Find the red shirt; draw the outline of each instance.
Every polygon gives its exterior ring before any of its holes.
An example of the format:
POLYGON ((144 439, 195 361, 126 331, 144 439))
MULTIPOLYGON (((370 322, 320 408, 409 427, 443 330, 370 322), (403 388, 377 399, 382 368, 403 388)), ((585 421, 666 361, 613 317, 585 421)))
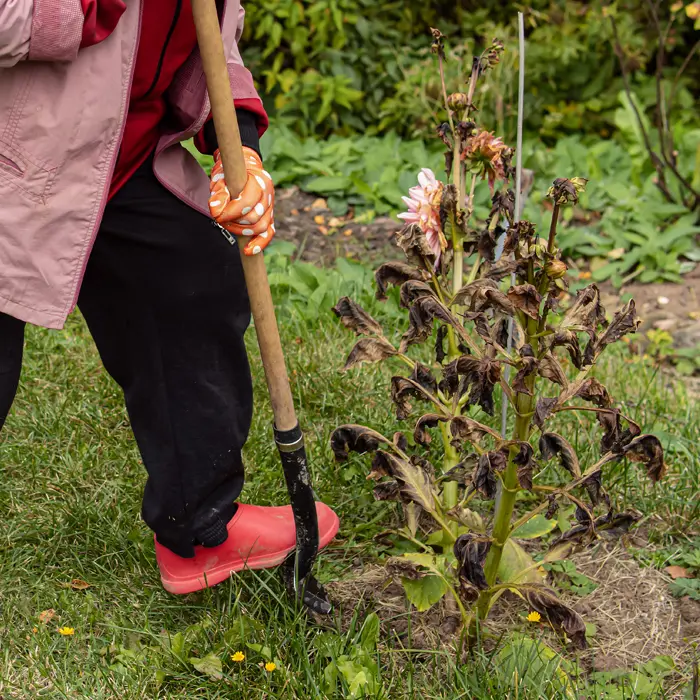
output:
MULTIPOLYGON (((176 73, 196 47, 197 42, 190 0, 143 0, 140 37, 132 81, 130 100, 122 139, 109 193, 110 198, 118 191, 153 151, 161 134, 161 124, 167 113, 167 105, 164 95, 176 73)), ((115 28, 126 7, 122 0, 82 0, 85 19, 81 47, 90 46, 107 38, 115 28)), ((260 133, 265 130, 268 120, 260 101, 255 99, 236 101, 236 105, 257 113, 260 133)))

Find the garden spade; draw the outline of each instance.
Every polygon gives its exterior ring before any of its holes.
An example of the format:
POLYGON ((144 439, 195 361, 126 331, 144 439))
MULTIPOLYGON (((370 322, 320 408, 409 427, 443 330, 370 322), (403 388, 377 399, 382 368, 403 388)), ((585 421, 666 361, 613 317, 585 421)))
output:
MULTIPOLYGON (((281 566, 284 582, 290 593, 316 613, 330 614, 331 606, 323 589, 313 576, 312 569, 318 551, 319 535, 314 493, 311 485, 303 436, 298 423, 274 310, 263 254, 247 256, 241 252, 242 264, 254 323, 274 416, 274 436, 280 455, 296 526, 296 548, 281 566)), ((226 183, 232 197, 240 193, 246 184, 247 175, 229 79, 215 0, 191 0, 197 36, 226 183)))

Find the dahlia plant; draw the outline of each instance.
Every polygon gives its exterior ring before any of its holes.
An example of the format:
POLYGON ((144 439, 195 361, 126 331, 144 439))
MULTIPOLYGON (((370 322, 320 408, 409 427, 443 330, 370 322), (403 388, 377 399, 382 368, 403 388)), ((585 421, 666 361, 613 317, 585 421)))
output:
MULTIPOLYGON (((608 319, 595 284, 581 290, 565 313, 559 313, 559 302, 567 288, 566 267, 555 242, 561 208, 576 204, 585 179, 556 179, 548 193, 553 209, 548 238, 540 238, 531 223, 516 217, 511 148, 471 120, 477 111, 473 102, 478 78, 499 60, 503 45, 497 41, 475 60, 466 93, 444 94, 447 119, 437 130, 446 147, 446 182, 424 168, 406 200, 405 227, 395 236, 407 262, 387 262, 376 269, 377 298, 384 299, 389 285, 400 286, 400 304, 408 312, 408 326, 397 346, 376 320, 348 297, 340 299, 334 310, 344 325, 361 337, 350 352, 344 369, 395 358, 410 370, 392 377, 390 394, 402 427, 389 438, 367 427, 348 423, 335 430, 330 441, 337 460, 345 460, 350 452, 373 453, 371 471, 376 499, 400 501, 404 518, 399 532, 416 550, 390 561, 391 571, 402 580, 409 599, 422 611, 446 595, 453 596, 462 614, 465 631, 472 631, 506 589, 515 593, 575 645, 585 647, 585 626, 579 615, 561 602, 546 582, 541 563, 569 556, 572 550, 595 541, 602 530, 621 532, 637 519, 637 513, 616 512, 602 485, 605 465, 627 458, 644 464, 649 478, 656 483, 665 471, 662 448, 656 436, 642 434, 638 424, 620 411, 606 388, 590 374, 603 351, 639 325, 633 300, 608 319), (582 465, 570 441, 548 427, 555 416, 575 410, 594 417, 602 430, 599 460, 582 465), (537 562, 518 541, 539 538, 556 528, 555 514, 561 506, 574 507, 575 524, 553 541, 537 562), (473 220, 474 188, 481 179, 488 181, 493 206, 485 222, 473 220), (514 419, 512 433, 505 437, 491 425, 497 398, 508 403, 514 419), (432 360, 412 349, 433 342, 432 360), (505 235, 502 258, 494 259, 500 231, 505 235), (557 466, 554 482, 544 466, 552 460, 557 466), (477 498, 484 502, 478 511, 468 506, 477 498), (409 435, 403 426, 409 419, 415 422, 409 435), (434 456, 442 457, 442 466, 434 466, 434 456)), ((434 30, 434 47, 442 75, 443 36, 434 30)))

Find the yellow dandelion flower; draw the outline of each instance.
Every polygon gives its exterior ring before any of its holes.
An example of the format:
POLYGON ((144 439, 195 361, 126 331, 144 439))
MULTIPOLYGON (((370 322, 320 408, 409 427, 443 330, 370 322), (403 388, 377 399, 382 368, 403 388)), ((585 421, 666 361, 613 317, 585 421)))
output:
POLYGON ((75 631, 75 628, 65 626, 58 629, 59 634, 63 635, 64 636, 70 636, 74 635, 75 631))
POLYGON ((530 622, 537 623, 541 621, 541 616, 538 612, 534 611, 533 611, 528 614, 527 619, 530 622))
POLYGON ((236 651, 235 653, 231 655, 231 660, 235 662, 240 663, 244 661, 245 659, 245 655, 244 653, 240 651, 236 651))
POLYGON ((277 668, 275 663, 273 662, 268 662, 266 663, 265 663, 264 667, 266 671, 271 673, 272 672, 277 668))

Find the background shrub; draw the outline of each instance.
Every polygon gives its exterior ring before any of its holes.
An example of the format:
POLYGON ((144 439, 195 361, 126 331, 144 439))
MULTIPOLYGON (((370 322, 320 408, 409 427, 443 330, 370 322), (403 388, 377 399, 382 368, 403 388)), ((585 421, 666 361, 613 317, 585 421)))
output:
MULTIPOLYGON (((271 115, 302 136, 396 131, 404 137, 423 133, 431 114, 436 118, 439 93, 428 38, 429 27, 437 26, 450 37, 451 48, 448 69, 451 79, 469 70, 469 56, 497 36, 510 48, 516 46, 516 15, 522 4, 516 1, 482 0, 423 2, 416 0, 382 2, 377 0, 246 0, 245 58, 257 80, 271 115)), ((527 129, 552 140, 563 134, 582 132, 607 136, 615 129, 614 114, 622 84, 618 63, 612 48, 609 14, 616 18, 627 66, 642 104, 651 105, 655 99, 653 80, 656 34, 648 15, 648 0, 532 0, 527 5, 528 62, 527 129)), ((514 127, 517 52, 510 50, 499 69, 482 85, 482 108, 487 123, 493 123, 508 140, 514 127)), ((697 37, 692 23, 681 9, 669 38, 668 73, 680 65, 697 37)), ((700 71, 697 62, 686 69, 684 84, 699 85, 700 71)), ((668 17, 674 3, 661 2, 662 20, 668 17)))

